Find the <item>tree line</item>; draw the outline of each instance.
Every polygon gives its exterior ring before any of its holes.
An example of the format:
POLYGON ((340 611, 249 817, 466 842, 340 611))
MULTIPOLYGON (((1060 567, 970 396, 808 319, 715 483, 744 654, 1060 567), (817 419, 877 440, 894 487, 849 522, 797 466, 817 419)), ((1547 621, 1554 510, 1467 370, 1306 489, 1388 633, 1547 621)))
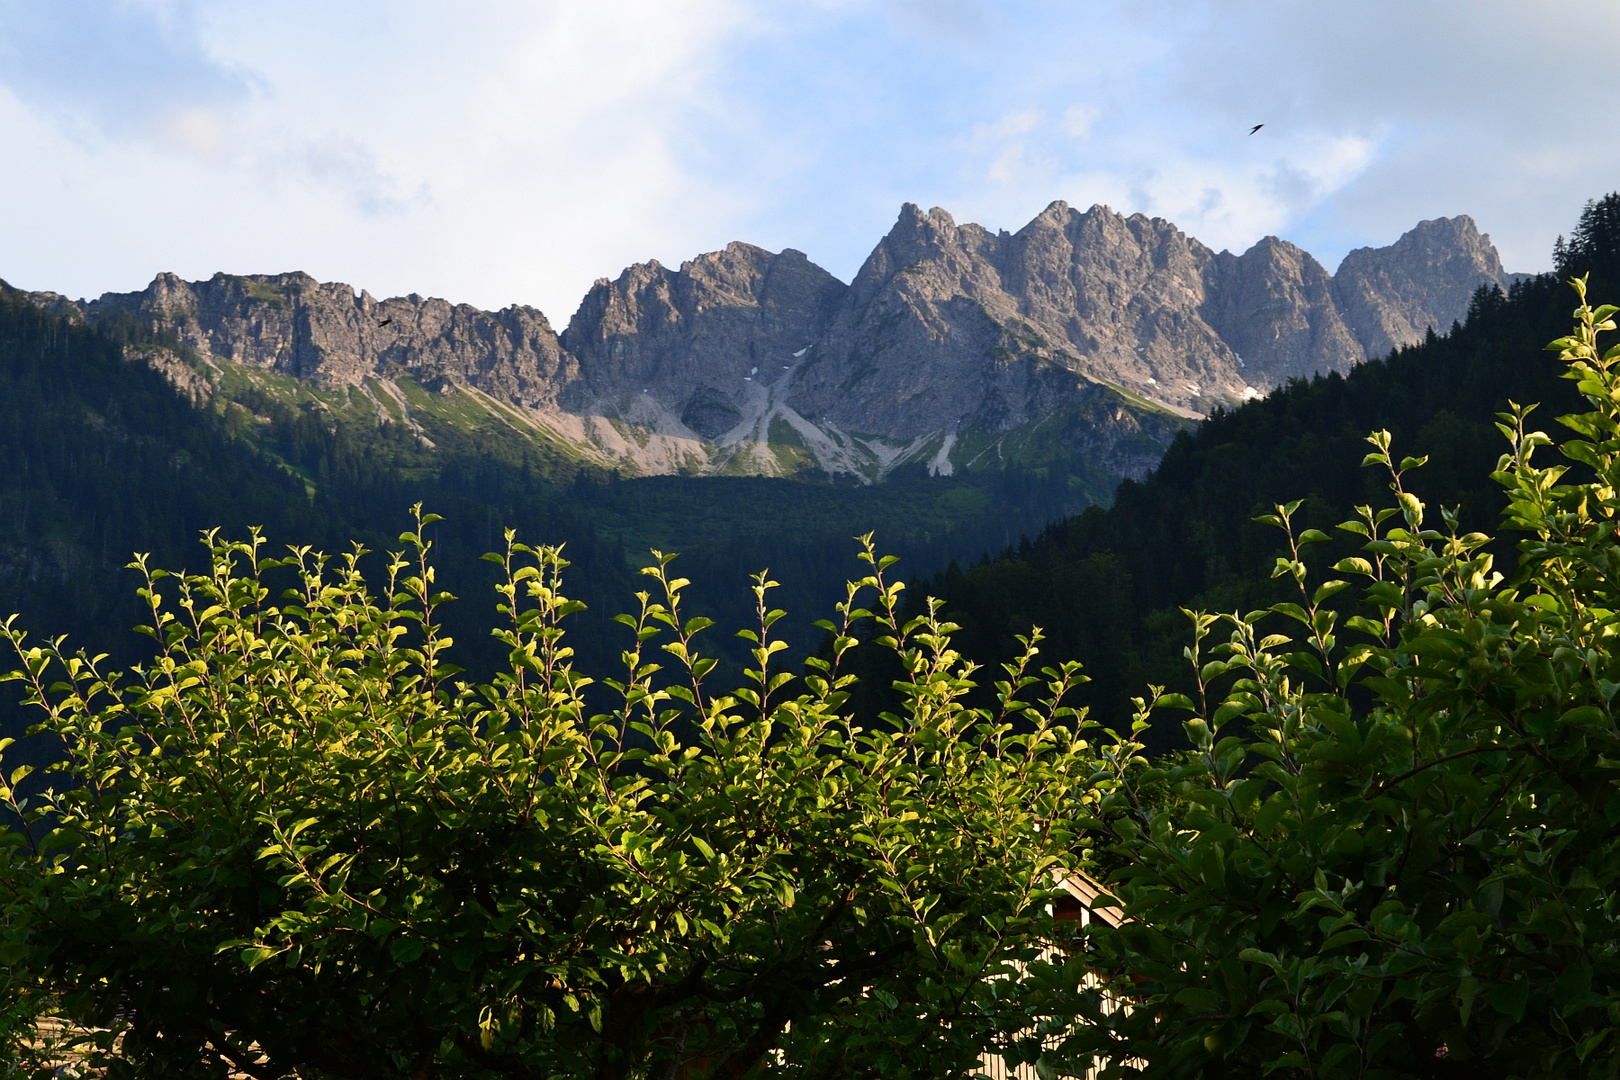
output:
MULTIPOLYGON (((1358 468, 1361 441, 1369 430, 1388 429, 1398 444, 1430 461, 1410 482, 1426 503, 1457 509, 1465 528, 1493 530, 1507 497, 1489 478, 1500 451, 1497 415, 1512 401, 1540 403, 1553 416, 1579 407, 1579 397, 1560 363, 1539 348, 1568 324, 1570 291, 1560 278, 1589 273, 1595 294, 1620 288, 1620 194, 1589 203, 1569 239, 1559 238, 1557 274, 1518 281, 1508 290, 1480 289, 1461 324, 1340 375, 1293 381, 1262 399, 1216 415, 1177 439, 1149 478, 1121 483, 1110 506, 1089 508, 990 558, 947 567, 916 592, 944 598, 964 652, 989 665, 1017 654, 1016 636, 1035 623, 1043 627, 1051 654, 1083 661, 1094 679, 1080 698, 1105 722, 1127 726, 1133 710, 1130 699, 1149 681, 1187 690, 1181 606, 1242 613, 1281 600, 1288 587, 1269 578, 1273 559, 1282 552, 1274 532, 1254 521, 1280 502, 1300 499, 1302 522, 1325 531, 1379 494, 1377 480, 1358 468)), ((1337 537, 1315 556, 1323 566, 1354 552, 1351 537, 1337 537)), ((1511 564, 1514 545, 1502 539, 1494 550, 1511 564)), ((1179 745, 1179 733, 1170 729, 1161 746, 1179 745)))

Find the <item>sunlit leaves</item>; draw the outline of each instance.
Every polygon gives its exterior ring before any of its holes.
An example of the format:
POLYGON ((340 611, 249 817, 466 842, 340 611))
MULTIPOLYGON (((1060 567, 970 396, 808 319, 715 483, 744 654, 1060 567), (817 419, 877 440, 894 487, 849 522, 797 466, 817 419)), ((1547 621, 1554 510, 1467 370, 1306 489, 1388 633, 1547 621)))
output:
POLYGON ((1582 472, 1533 461, 1549 437, 1526 426, 1531 409, 1512 405, 1498 426, 1510 442, 1494 476, 1508 494, 1507 526, 1519 539, 1518 566, 1510 581, 1494 569, 1488 536, 1458 533, 1456 512, 1440 507, 1440 529, 1404 479, 1424 458, 1395 458, 1388 432, 1374 432, 1366 463, 1386 472, 1393 505, 1363 509, 1340 529, 1363 539, 1363 553, 1333 567, 1362 583, 1313 582, 1300 550, 1321 536, 1293 530, 1294 503, 1259 519, 1286 532, 1289 546, 1275 573, 1297 584, 1297 599, 1224 620, 1191 612, 1199 701, 1159 698, 1157 705, 1190 709, 1191 754, 1151 764, 1128 745, 1114 756, 1119 795, 1103 800, 1092 823, 1115 867, 1110 884, 1136 923, 1090 933, 1097 961, 1136 1009, 1076 1027, 1055 1057, 1075 1071, 1105 1055, 1122 1071, 1159 1076, 1233 1075, 1613 1077, 1613 1028, 1620 1023, 1620 773, 1620 734, 1612 707, 1620 672, 1612 641, 1620 592, 1615 483, 1620 476, 1620 352, 1598 345, 1617 309, 1586 307, 1583 294, 1574 334, 1554 342, 1592 411, 1559 420, 1580 437, 1559 448, 1582 472))
POLYGON ((963 705, 971 675, 936 612, 903 622, 892 560, 860 541, 870 575, 850 585, 825 656, 789 668, 766 573, 754 578, 757 623, 739 634, 753 647, 743 686, 713 693, 706 618, 684 613, 685 581, 659 552, 628 615, 621 671, 599 683, 574 670, 563 623, 584 608, 564 594, 561 549, 525 546, 507 532, 497 590, 508 669, 484 687, 457 681, 434 610, 450 598, 435 588, 424 514, 375 584, 361 578, 358 551, 336 561, 304 548, 271 559, 259 535, 238 543, 211 536, 208 574, 144 574, 159 657, 146 669, 119 675, 6 627, 44 734, 69 752, 43 802, 17 795, 30 767, 14 767, 0 797, 35 828, 15 835, 0 878, 9 887, 4 956, 75 1021, 115 1027, 128 1075, 172 1077, 236 1067, 245 1045, 266 1056, 254 1075, 352 1076, 382 1067, 448 1077, 745 1073, 763 1065, 810 1075, 865 1070, 962 1073, 1031 1022, 1027 1004, 1006 981, 1051 938, 1052 873, 1072 863, 1091 770, 1074 737, 1089 724, 1061 700, 1082 677, 1074 663, 1037 668, 1038 632, 1007 671, 995 716, 963 705), (888 642, 905 674, 902 711, 872 731, 855 728, 845 708, 853 681, 840 662, 868 634, 888 642), (290 571, 295 586, 274 600, 265 575, 290 571))

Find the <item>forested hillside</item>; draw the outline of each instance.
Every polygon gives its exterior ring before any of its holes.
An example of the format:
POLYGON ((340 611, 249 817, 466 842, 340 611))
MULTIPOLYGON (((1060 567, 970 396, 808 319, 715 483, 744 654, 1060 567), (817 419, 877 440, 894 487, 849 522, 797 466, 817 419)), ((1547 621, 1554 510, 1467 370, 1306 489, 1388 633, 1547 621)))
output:
MULTIPOLYGON (((1540 403, 1536 425, 1559 436, 1555 417, 1572 410, 1578 398, 1561 365, 1542 348, 1566 327, 1574 297, 1563 279, 1590 271, 1593 296, 1612 296, 1620 284, 1620 194, 1589 204, 1568 241, 1559 238, 1556 273, 1514 283, 1508 291, 1479 290, 1462 325, 1340 375, 1293 382, 1265 398, 1219 414, 1175 441, 1157 470, 1142 482, 1123 482, 1110 508, 1095 508, 1047 528, 1035 539, 965 569, 953 566, 913 593, 943 596, 951 618, 963 626, 958 645, 984 664, 1010 658, 1032 622, 1046 630, 1046 656, 1082 659, 1094 682, 1081 691, 1101 719, 1118 724, 1129 718, 1130 700, 1148 683, 1184 684, 1188 624, 1179 607, 1243 613, 1283 598, 1294 586, 1269 580, 1276 558, 1283 553, 1277 531, 1253 521, 1279 503, 1302 498, 1301 521, 1335 537, 1313 557, 1323 566, 1356 550, 1359 539, 1334 530, 1360 503, 1380 503, 1388 477, 1359 467, 1369 430, 1388 429, 1398 455, 1429 456, 1428 464, 1412 474, 1411 486, 1431 506, 1459 507, 1463 527, 1494 531, 1505 497, 1489 476, 1506 445, 1495 424, 1508 402, 1540 403)), ((1165 746, 1180 743, 1178 731, 1165 736, 1165 746)), ((1511 539, 1498 553, 1511 559, 1511 539)))
POLYGON ((921 573, 1011 542, 1110 494, 1106 475, 1080 461, 1042 469, 1011 467, 932 478, 921 465, 900 468, 884 486, 753 477, 660 477, 632 480, 540 453, 497 423, 468 429, 421 411, 413 428, 327 407, 315 395, 271 394, 258 384, 229 385, 191 401, 143 358, 185 358, 185 346, 127 317, 90 327, 42 311, 24 295, 0 285, 0 461, 0 597, 0 614, 19 613, 20 624, 127 663, 143 655, 146 640, 129 632, 142 618, 128 564, 134 552, 148 552, 154 566, 197 568, 206 556, 198 538, 209 527, 235 538, 260 525, 276 553, 294 543, 336 554, 357 539, 375 552, 394 548, 416 502, 446 519, 431 530, 443 586, 462 599, 445 609, 459 664, 479 674, 499 661, 499 647, 487 637, 495 576, 479 556, 500 547, 506 526, 531 542, 566 543, 570 589, 589 606, 570 632, 577 652, 593 665, 615 659, 627 636, 611 617, 634 606, 649 548, 682 553, 676 568, 701 586, 701 611, 726 623, 742 625, 752 612, 747 575, 768 566, 783 584, 778 600, 796 616, 783 627, 799 650, 813 649, 819 638, 812 621, 830 614, 845 579, 857 569, 855 535, 871 531, 921 573))
POLYGON ((456 590, 480 585, 468 576, 496 523, 526 517, 528 526, 571 540, 570 553, 587 568, 593 587, 605 590, 630 579, 617 554, 603 558, 591 532, 562 519, 555 500, 538 507, 531 501, 554 477, 522 462, 448 455, 445 469, 427 469, 420 444, 384 427, 360 433, 291 413, 261 424, 241 405, 195 408, 157 372, 125 357, 125 345, 140 350, 149 335, 131 321, 98 333, 43 312, 10 290, 0 293, 0 461, 0 503, 9 509, 0 521, 0 609, 124 662, 140 651, 139 640, 127 632, 141 618, 126 565, 134 552, 148 552, 155 566, 196 567, 207 557, 198 540, 208 527, 237 538, 258 525, 275 545, 305 544, 336 553, 357 540, 376 550, 395 542, 414 500, 427 500, 451 518, 438 537, 451 554, 446 566, 456 590))
MULTIPOLYGON (((658 477, 629 480, 538 451, 497 424, 466 429, 425 410, 408 426, 332 408, 311 390, 277 394, 256 383, 225 384, 195 405, 134 356, 186 349, 129 317, 87 327, 46 313, 10 289, 0 295, 0 449, 14 466, 0 476, 0 609, 122 660, 141 645, 127 630, 139 617, 124 565, 135 550, 168 567, 195 563, 201 530, 217 525, 233 536, 260 524, 272 542, 339 551, 353 538, 378 551, 394 544, 415 501, 447 519, 433 530, 445 585, 463 599, 449 610, 460 664, 481 672, 499 659, 483 633, 493 577, 478 556, 499 546, 505 526, 536 542, 566 542, 574 591, 590 606, 573 630, 575 648, 591 662, 613 658, 623 643, 611 616, 632 606, 648 549, 681 552, 677 569, 700 585, 701 612, 729 625, 748 618, 747 574, 768 567, 783 585, 777 600, 795 616, 782 625, 798 649, 816 646, 810 622, 828 614, 842 581, 855 570, 853 535, 875 529, 881 548, 902 555, 915 600, 931 592, 947 598, 966 654, 987 664, 1009 657, 1032 622, 1047 631, 1046 655, 1082 659, 1094 681, 1083 692, 1101 717, 1119 721, 1144 682, 1175 682, 1185 630, 1178 606, 1247 610, 1276 598, 1268 578, 1277 542, 1251 519, 1281 500, 1304 497, 1308 524, 1329 530, 1377 493, 1381 481, 1356 467, 1367 431, 1388 427, 1399 452, 1431 456, 1414 483, 1426 500, 1459 506, 1466 524, 1490 527, 1502 498, 1486 477, 1501 448, 1493 417, 1510 400, 1544 402, 1544 425, 1574 396, 1539 348, 1567 319, 1568 290, 1551 276, 1478 292, 1462 326, 1342 375, 1294 382, 1263 399, 1217 415, 1179 438, 1148 480, 1121 484, 1111 507, 1104 475, 1075 459, 1041 469, 1014 466, 931 478, 920 465, 898 469, 882 487, 757 477, 658 477)), ((1557 256, 1561 274, 1592 270, 1597 295, 1619 278, 1615 196, 1590 206, 1557 256)))

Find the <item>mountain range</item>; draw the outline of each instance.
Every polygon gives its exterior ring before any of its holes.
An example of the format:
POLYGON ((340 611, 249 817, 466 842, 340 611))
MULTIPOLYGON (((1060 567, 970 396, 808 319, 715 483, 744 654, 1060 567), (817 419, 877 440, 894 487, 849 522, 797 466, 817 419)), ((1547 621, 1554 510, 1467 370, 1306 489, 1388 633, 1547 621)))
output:
POLYGON ((1213 250, 1162 219, 1055 202, 1017 233, 996 232, 909 204, 848 285, 791 248, 777 254, 739 241, 670 269, 652 260, 595 283, 560 334, 538 309, 518 305, 492 312, 417 295, 384 299, 302 274, 226 275, 190 282, 162 273, 145 290, 74 302, 51 292, 31 294, 42 308, 93 324, 133 316, 174 347, 143 346, 142 355, 196 400, 242 384, 285 401, 402 424, 429 440, 421 416, 501 426, 577 463, 627 474, 844 475, 872 483, 904 463, 922 463, 933 473, 1077 455, 1114 478, 1142 475, 1190 420, 1263 395, 1292 378, 1346 370, 1461 319, 1477 288, 1511 285, 1494 247, 1467 215, 1423 221, 1390 246, 1352 250, 1334 274, 1294 244, 1269 236, 1241 254, 1213 250))

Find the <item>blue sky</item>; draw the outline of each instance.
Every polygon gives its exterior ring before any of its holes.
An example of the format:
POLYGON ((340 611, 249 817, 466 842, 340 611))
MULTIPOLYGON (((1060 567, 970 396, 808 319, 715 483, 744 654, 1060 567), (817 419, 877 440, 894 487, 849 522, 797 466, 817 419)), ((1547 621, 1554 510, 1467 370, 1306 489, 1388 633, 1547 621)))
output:
POLYGON ((651 257, 672 265, 734 239, 800 250, 847 281, 905 201, 948 208, 956 218, 1014 231, 1054 199, 1166 217, 1212 246, 1241 250, 1268 233, 1298 242, 1332 267, 1353 246, 1388 243, 1421 218, 1469 212, 1494 238, 1511 270, 1545 269, 1553 236, 1568 229, 1584 200, 1620 186, 1620 121, 1604 100, 1597 49, 1620 33, 1620 5, 1606 2, 1245 2, 1037 0, 459 0, 280 0, 275 5, 205 0, 0 0, 0 276, 18 286, 81 295, 140 288, 156 273, 305 271, 385 295, 419 292, 487 306, 532 303, 562 326, 592 280, 651 257))

